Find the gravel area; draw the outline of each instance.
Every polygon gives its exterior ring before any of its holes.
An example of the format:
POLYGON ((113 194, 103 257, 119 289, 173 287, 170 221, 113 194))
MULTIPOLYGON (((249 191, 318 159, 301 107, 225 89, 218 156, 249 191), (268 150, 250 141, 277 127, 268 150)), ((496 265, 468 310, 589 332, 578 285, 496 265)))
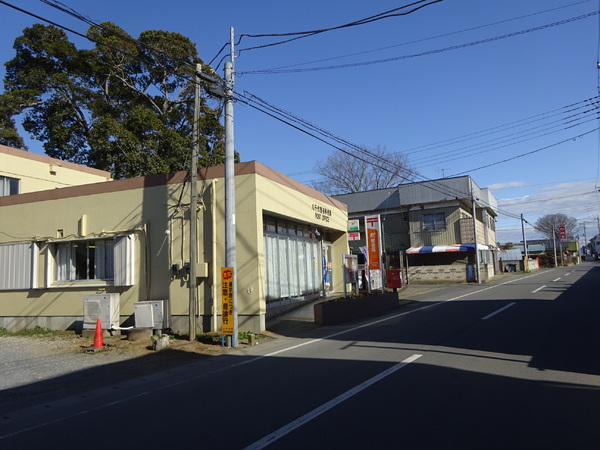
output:
POLYGON ((104 340, 106 350, 90 353, 84 351, 93 344, 92 340, 73 335, 63 336, 9 336, 0 337, 0 416, 14 410, 45 402, 56 400, 66 396, 118 383, 231 351, 236 351, 218 346, 180 340, 172 341, 169 349, 157 352, 150 348, 151 341, 135 342, 127 341, 124 336, 111 337, 104 340))

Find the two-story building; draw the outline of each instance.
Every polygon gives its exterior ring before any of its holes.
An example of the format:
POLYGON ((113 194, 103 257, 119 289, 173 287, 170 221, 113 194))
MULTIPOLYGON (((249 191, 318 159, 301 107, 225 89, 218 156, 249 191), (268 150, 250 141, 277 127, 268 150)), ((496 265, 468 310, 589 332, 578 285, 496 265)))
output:
POLYGON ((360 254, 368 245, 367 238, 368 227, 365 217, 378 222, 381 230, 380 246, 382 266, 386 268, 402 268, 411 282, 427 281, 446 282, 484 281, 494 276, 496 265, 493 251, 496 242, 495 221, 497 214, 497 201, 490 190, 478 187, 469 176, 403 184, 398 187, 334 196, 339 200, 347 204, 349 219, 358 219, 361 226, 350 242, 353 253, 360 254))
POLYGON ((65 187, 82 185, 111 180, 111 176, 109 172, 88 167, 22 150, 0 145, 0 197, 65 187))

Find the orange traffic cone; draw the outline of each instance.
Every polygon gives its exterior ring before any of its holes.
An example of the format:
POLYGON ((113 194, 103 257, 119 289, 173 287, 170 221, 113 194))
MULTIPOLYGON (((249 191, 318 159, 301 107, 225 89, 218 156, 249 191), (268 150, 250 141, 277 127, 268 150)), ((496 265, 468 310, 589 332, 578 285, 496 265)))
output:
POLYGON ((101 323, 101 319, 99 318, 98 317, 96 324, 96 328, 95 333, 94 342, 92 347, 97 347, 103 349, 104 349, 103 339, 103 335, 101 323))

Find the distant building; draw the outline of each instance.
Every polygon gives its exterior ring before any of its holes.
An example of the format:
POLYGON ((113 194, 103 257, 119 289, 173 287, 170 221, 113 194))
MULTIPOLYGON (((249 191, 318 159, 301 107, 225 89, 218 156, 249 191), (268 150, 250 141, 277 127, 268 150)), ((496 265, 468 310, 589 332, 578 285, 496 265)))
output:
POLYGON ((111 179, 111 175, 108 171, 99 170, 41 155, 0 145, 0 196, 6 196, 40 191, 57 188, 103 182, 111 179))
POLYGON ((373 216, 380 218, 382 241, 382 258, 385 268, 402 268, 410 281, 464 282, 477 280, 477 260, 479 264, 479 279, 483 281, 493 277, 496 267, 494 252, 496 240, 495 222, 497 215, 497 201, 490 190, 478 187, 469 176, 402 184, 398 187, 333 196, 348 205, 349 219, 357 219, 361 225, 355 240, 349 242, 354 253, 358 253, 367 246, 365 217, 373 216))

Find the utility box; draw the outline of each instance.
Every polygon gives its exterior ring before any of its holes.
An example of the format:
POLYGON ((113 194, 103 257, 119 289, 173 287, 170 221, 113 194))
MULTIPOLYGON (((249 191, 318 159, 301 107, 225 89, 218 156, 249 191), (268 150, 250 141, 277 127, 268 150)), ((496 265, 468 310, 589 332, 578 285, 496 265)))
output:
POLYGON ((110 294, 90 294, 84 296, 83 315, 83 330, 96 329, 97 319, 100 317, 102 329, 109 329, 118 328, 120 324, 120 296, 117 292, 110 294))
POLYGON ((168 300, 154 300, 150 301, 137 302, 134 305, 135 328, 150 328, 162 330, 163 329, 169 328, 169 321, 168 300))

